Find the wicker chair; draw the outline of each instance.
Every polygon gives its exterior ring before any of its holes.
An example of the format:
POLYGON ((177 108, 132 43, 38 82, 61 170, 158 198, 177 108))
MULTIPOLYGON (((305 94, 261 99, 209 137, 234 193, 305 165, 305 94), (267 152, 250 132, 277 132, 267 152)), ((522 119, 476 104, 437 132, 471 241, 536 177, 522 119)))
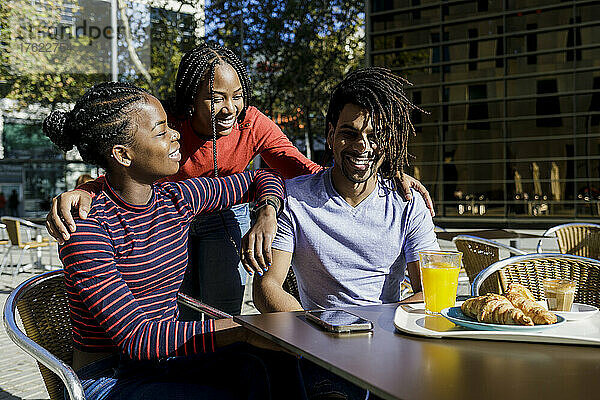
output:
POLYGON ((548 278, 562 278, 575 280, 577 287, 575 298, 575 302, 597 306, 600 306, 600 261, 593 259, 572 255, 553 253, 541 253, 513 257, 494 263, 477 275, 471 287, 472 296, 478 296, 485 280, 494 273, 500 272, 507 284, 513 282, 523 284, 531 290, 537 300, 544 300, 543 279, 548 278))
MULTIPOLYGON (((32 277, 17 287, 10 295, 6 302, 4 310, 4 320, 5 328, 12 341, 37 360, 46 387, 51 399, 64 399, 64 386, 72 399, 85 399, 81 383, 71 367, 73 356, 73 350, 71 324, 63 270, 56 270, 32 277), (27 333, 22 332, 16 324, 16 313, 17 309, 27 333)), ((180 293, 178 297, 178 302, 215 318, 231 318, 230 315, 200 302, 195 299, 180 293)))
MULTIPOLYGON (((543 235, 546 237, 556 237, 557 239, 560 252, 564 254, 570 254, 597 259, 600 259, 600 225, 588 223, 569 223, 555 226, 547 230, 543 235)), ((542 239, 539 240, 537 248, 537 252, 542 253, 542 239)))
POLYGON ((51 399, 63 399, 63 388, 66 386, 71 399, 84 399, 83 389, 77 376, 71 367, 73 351, 71 325, 68 302, 62 269, 42 274, 29 279, 17 287, 10 295, 6 302, 4 310, 4 323, 7 332, 12 341, 37 360, 45 384, 51 399), (15 316, 17 309, 25 328, 26 334, 22 332, 16 324, 15 316))
MULTIPOLYGON (((499 250, 504 250, 508 252, 512 255, 522 255, 526 253, 516 248, 491 240, 468 235, 460 235, 453 238, 453 242, 459 251, 463 253, 463 262, 470 284, 472 284, 476 276, 483 270, 490 265, 500 260, 500 254, 499 250)), ((482 293, 500 293, 506 289, 506 283, 503 277, 500 273, 495 273, 493 278, 483 283, 482 289, 482 293)))
POLYGON ((293 296, 301 304, 297 280, 294 273, 292 268, 290 266, 288 273, 284 282, 282 286, 285 291, 293 296))

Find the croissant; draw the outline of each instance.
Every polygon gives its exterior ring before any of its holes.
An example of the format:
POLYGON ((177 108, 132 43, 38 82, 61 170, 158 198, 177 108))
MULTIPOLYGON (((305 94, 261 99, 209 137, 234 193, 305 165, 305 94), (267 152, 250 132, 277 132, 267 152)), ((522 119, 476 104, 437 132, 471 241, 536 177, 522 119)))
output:
POLYGON ((552 324, 557 322, 557 318, 556 315, 548 311, 536 302, 535 302, 533 294, 524 286, 520 284, 511 283, 505 296, 513 305, 523 311, 526 316, 530 317, 535 324, 552 324))
POLYGON ((525 325, 533 325, 531 318, 527 317, 522 311, 512 305, 505 297, 495 294, 486 294, 486 295, 468 299, 461 305, 461 309, 464 314, 472 318, 476 318, 480 322, 500 324, 525 325))

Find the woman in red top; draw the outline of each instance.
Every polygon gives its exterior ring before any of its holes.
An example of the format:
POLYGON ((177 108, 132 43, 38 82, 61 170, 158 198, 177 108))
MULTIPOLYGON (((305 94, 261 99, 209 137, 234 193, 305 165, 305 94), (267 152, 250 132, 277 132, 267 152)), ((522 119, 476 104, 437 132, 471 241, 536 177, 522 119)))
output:
MULTIPOLYGON (((204 44, 185 54, 180 63, 176 81, 176 98, 168 107, 173 128, 181 133, 181 159, 179 172, 166 179, 174 181, 201 176, 226 176, 243 171, 256 155, 260 155, 270 168, 277 169, 286 179, 319 171, 323 168, 305 157, 298 151, 275 123, 257 109, 249 105, 250 83, 245 67, 234 53, 225 47, 209 44, 204 44)), ((206 303, 232 314, 240 313, 246 275, 240 265, 241 238, 248 231, 250 219, 247 204, 220 213, 206 214, 198 217, 190 227, 189 266, 182 290, 206 303)), ((46 224, 50 233, 59 240, 66 240, 75 229, 70 211, 72 207, 77 207, 82 218, 86 217, 91 197, 80 190, 65 193, 54 199, 46 224)), ((242 258, 250 273, 254 271, 260 274, 269 267, 271 257, 270 246, 273 236, 256 237, 252 232, 245 238, 242 258)), ((402 181, 402 190, 409 196, 411 186, 423 194, 430 209, 432 209, 431 200, 425 188, 417 181, 405 175, 402 181)), ((198 317, 192 313, 183 313, 182 318, 192 320, 198 317)))

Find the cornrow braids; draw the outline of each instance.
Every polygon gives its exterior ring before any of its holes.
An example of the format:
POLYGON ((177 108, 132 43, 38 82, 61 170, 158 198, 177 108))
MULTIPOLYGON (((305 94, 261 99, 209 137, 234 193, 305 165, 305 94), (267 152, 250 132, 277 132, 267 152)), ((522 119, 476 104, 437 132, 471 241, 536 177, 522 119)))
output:
MULTIPOLYGON (((414 110, 423 111, 409 100, 404 91, 404 85, 412 85, 407 80, 392 73, 389 69, 380 67, 370 67, 357 70, 347 75, 334 89, 331 96, 325 123, 326 135, 330 124, 335 128, 342 110, 347 103, 355 104, 367 110, 371 118, 377 146, 384 159, 378 172, 385 178, 390 179, 404 171, 404 166, 409 164, 407 147, 409 135, 415 135, 415 131, 409 115, 414 110)), ((326 161, 330 161, 333 155, 331 149, 327 149, 325 155, 326 161)))
POLYGON ((216 122, 214 108, 214 83, 215 67, 217 62, 218 61, 214 60, 210 68, 209 77, 209 90, 210 100, 211 128, 213 141, 212 141, 213 153, 214 175, 217 179, 219 175, 218 171, 217 152, 217 143, 216 122))
POLYGON ((66 152, 76 146, 83 160, 106 169, 113 146, 120 144, 131 144, 133 139, 131 134, 132 122, 128 115, 133 104, 141 101, 146 102, 148 93, 142 89, 125 82, 105 82, 92 87, 77 101, 72 111, 54 111, 43 121, 43 132, 60 148, 66 152))

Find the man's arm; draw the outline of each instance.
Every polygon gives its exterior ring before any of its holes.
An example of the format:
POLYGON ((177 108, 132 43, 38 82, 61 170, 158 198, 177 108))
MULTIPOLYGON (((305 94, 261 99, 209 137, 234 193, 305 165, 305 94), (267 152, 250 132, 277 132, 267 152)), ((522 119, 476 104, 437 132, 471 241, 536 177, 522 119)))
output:
POLYGON ((295 311, 302 310, 300 303, 290 294, 284 291, 282 286, 289 270, 292 258, 292 253, 275 249, 272 249, 272 265, 264 273, 262 277, 255 275, 253 279, 253 299, 256 307, 262 313, 282 311, 295 311))
POLYGON ((399 303, 407 303, 419 301, 423 301, 423 294, 421 284, 420 267, 420 263, 421 262, 417 261, 407 263, 407 268, 410 279, 411 284, 414 294, 403 300, 399 303))

